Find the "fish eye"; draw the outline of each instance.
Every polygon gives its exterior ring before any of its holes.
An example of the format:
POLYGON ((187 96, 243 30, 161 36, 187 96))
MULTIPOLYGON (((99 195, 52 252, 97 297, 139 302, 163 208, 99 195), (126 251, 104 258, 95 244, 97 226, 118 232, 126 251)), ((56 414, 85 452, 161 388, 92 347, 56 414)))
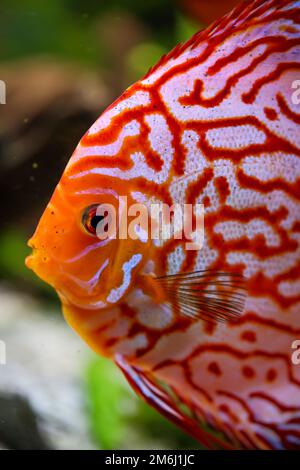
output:
POLYGON ((96 235, 96 232, 97 226, 105 217, 102 215, 97 215, 97 212, 98 204, 94 204, 92 205, 87 207, 84 211, 82 215, 82 224, 86 231, 92 235, 96 235))

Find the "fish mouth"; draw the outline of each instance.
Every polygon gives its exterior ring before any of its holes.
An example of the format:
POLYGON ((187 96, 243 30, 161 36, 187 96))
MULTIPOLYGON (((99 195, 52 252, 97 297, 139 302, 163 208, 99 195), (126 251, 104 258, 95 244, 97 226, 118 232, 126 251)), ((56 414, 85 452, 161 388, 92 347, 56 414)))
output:
POLYGON ((59 266, 55 265, 55 262, 50 259, 45 253, 35 247, 31 240, 29 240, 28 244, 32 249, 32 253, 25 258, 25 264, 27 268, 31 270, 41 279, 55 289, 56 292, 62 304, 62 305, 70 307, 72 306, 86 310, 94 310, 106 308, 107 304, 103 299, 95 298, 97 299, 90 300, 84 296, 82 297, 78 296, 76 292, 72 291, 65 291, 62 286, 66 278, 59 266))
POLYGON ((28 269, 32 270, 35 274, 45 282, 49 284, 55 288, 54 283, 55 271, 56 273, 55 267, 47 254, 39 249, 38 250, 31 239, 27 243, 28 246, 32 248, 32 252, 25 259, 25 265, 28 269))
POLYGON ((29 269, 34 271, 34 263, 36 256, 36 249, 34 248, 30 254, 25 258, 25 266, 29 269))
POLYGON ((32 250, 30 254, 25 258, 25 266, 29 269, 34 271, 34 262, 37 255, 37 251, 34 245, 30 239, 27 243, 28 248, 29 247, 33 249, 32 250))
POLYGON ((26 267, 31 270, 43 281, 50 285, 56 290, 55 286, 53 276, 49 275, 46 270, 45 270, 41 267, 41 263, 38 261, 37 263, 36 256, 33 254, 26 257, 25 262, 26 267))
POLYGON ((27 268, 32 270, 33 268, 32 269, 33 263, 33 254, 28 255, 25 259, 25 264, 27 268))
POLYGON ((34 238, 32 238, 28 240, 27 245, 29 247, 33 250, 32 251, 25 259, 25 264, 27 268, 33 270, 34 272, 34 261, 37 255, 37 250, 34 244, 33 239, 34 238))

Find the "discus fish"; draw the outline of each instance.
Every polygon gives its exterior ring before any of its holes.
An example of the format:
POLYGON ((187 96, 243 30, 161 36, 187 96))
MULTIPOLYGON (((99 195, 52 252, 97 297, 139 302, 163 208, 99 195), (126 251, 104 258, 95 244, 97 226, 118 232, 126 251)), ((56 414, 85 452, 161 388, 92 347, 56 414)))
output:
POLYGON ((292 344, 300 335, 300 95, 298 87, 300 76, 300 1, 272 0, 247 1, 184 44, 177 46, 105 111, 81 139, 62 176, 29 244, 34 250, 25 263, 58 291, 66 320, 95 351, 114 360, 137 392, 162 413, 209 448, 291 449, 300 447, 300 367, 292 362, 292 344), (96 205, 110 204, 120 213, 120 196, 127 196, 128 206, 139 202, 149 208, 154 203, 203 204, 205 209, 204 244, 200 250, 186 250, 185 239, 153 239, 137 232, 137 237, 99 239, 96 228, 106 219, 97 214, 96 205), (220 432, 217 437, 210 428, 220 432))

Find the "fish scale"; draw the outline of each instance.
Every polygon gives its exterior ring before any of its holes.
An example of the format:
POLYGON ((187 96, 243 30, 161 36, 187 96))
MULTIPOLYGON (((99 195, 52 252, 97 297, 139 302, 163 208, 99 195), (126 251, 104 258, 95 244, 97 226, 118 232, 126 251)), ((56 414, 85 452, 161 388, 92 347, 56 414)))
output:
POLYGON ((282 449, 300 448, 300 367, 291 362, 292 343, 300 334, 300 107, 292 102, 292 83, 300 78, 300 1, 257 1, 244 3, 232 12, 172 51, 108 108, 84 136, 74 152, 30 243, 35 252, 27 264, 59 292, 67 321, 98 352, 114 359, 138 393, 172 420, 207 446, 221 445, 236 448, 282 449), (99 193, 103 199, 125 194, 134 202, 142 202, 149 207, 152 202, 199 204, 205 205, 205 241, 202 250, 187 251, 184 246, 185 240, 167 240, 157 245, 134 240, 102 244, 78 230, 77 214, 82 208, 98 201, 99 193), (247 282, 247 298, 241 318, 237 322, 226 324, 197 321, 177 313, 179 307, 168 298, 159 298, 152 275, 162 276, 198 271, 209 270, 242 273, 247 282), (225 435, 220 442, 201 428, 203 421, 225 435), (167 384, 177 399, 161 389, 161 382, 167 384), (186 403, 192 415, 187 417, 179 406, 186 403), (60 232, 57 237, 52 236, 55 228, 60 232))

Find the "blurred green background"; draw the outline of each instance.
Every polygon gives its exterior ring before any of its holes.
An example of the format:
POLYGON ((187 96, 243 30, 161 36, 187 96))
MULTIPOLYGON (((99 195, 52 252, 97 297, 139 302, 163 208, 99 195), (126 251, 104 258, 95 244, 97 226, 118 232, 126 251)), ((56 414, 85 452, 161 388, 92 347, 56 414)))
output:
POLYGON ((194 1, 156 0, 72 0, 30 1, 2 0, 0 8, 0 79, 5 81, 7 89, 6 104, 0 106, 0 205, 1 215, 0 240, 0 336, 7 344, 7 366, 0 366, 0 417, 9 402, 12 412, 0 421, 0 446, 11 448, 51 447, 140 448, 167 448, 171 449, 194 448, 197 444, 137 398, 113 364, 88 352, 86 347, 72 337, 65 339, 64 334, 73 335, 62 322, 59 303, 54 292, 24 267, 24 259, 29 251, 26 244, 77 142, 98 116, 126 87, 139 78, 165 53, 179 42, 187 39, 207 21, 205 2, 199 1, 200 11, 194 1), (80 436, 76 438, 74 426, 78 406, 82 408, 80 436), (53 334, 53 345, 46 344, 48 327, 53 334), (54 391, 48 391, 51 383, 55 384, 54 391))

